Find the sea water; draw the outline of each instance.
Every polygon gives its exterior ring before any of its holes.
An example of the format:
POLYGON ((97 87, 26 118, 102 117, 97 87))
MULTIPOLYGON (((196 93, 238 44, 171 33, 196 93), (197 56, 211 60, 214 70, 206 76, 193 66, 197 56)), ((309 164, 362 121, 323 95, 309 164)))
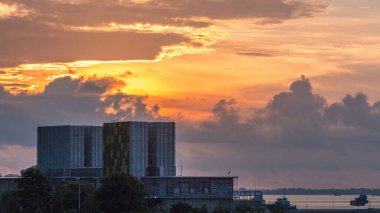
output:
MULTIPOLYGON (((292 205, 296 205, 298 209, 364 209, 373 208, 380 209, 380 196, 374 196, 368 195, 368 199, 369 203, 364 206, 359 207, 355 206, 350 206, 350 201, 358 197, 354 195, 342 195, 338 196, 330 195, 286 195, 287 199, 289 200, 292 205)), ((284 195, 264 195, 264 200, 268 203, 275 203, 276 199, 284 195)))

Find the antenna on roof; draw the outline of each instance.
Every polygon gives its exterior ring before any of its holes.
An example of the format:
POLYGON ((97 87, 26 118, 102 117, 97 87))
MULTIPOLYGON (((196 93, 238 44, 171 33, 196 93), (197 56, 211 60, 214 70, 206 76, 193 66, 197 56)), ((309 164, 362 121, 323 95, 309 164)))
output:
POLYGON ((180 154, 180 176, 182 176, 182 158, 180 154))

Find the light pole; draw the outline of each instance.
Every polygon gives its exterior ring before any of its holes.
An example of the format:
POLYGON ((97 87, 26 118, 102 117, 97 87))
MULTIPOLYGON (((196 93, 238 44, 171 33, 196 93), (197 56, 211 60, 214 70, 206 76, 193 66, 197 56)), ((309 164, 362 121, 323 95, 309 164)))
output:
POLYGON ((78 177, 75 179, 78 180, 78 213, 80 213, 80 178, 78 177))
POLYGON ((333 198, 333 209, 335 213, 335 198, 333 198))

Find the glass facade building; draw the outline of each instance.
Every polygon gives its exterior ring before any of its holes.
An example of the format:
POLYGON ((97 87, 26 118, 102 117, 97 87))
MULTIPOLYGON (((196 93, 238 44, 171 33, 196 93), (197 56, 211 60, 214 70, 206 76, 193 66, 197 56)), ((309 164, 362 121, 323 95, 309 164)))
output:
POLYGON ((150 122, 149 125, 148 139, 149 145, 149 156, 148 163, 149 165, 148 176, 176 176, 175 157, 175 122, 150 122))
POLYGON ((119 172, 129 173, 137 177, 150 176, 175 176, 175 122, 144 122, 130 121, 128 122, 122 122, 106 123, 103 125, 104 147, 104 174, 119 172))
POLYGON ((103 154, 104 161, 103 170, 104 175, 112 173, 121 172, 128 173, 136 177, 141 177, 145 176, 148 165, 148 122, 140 122, 128 121, 130 122, 125 122, 103 123, 103 145, 104 149, 103 154))
POLYGON ((209 212, 213 212, 218 207, 222 206, 228 208, 232 208, 234 204, 233 191, 238 187, 236 185, 238 177, 229 176, 225 177, 204 177, 200 176, 196 177, 188 177, 177 176, 173 177, 143 177, 141 179, 144 184, 144 188, 147 198, 154 199, 160 199, 162 207, 169 209, 174 204, 178 202, 184 202, 189 204, 195 208, 199 208, 203 206, 207 207, 209 212))
POLYGON ((92 167, 101 167, 102 163, 102 157, 101 153, 102 145, 102 127, 98 126, 66 126, 55 126, 37 127, 37 166, 43 173, 50 177, 65 176, 69 176, 69 169, 75 168, 92 167))

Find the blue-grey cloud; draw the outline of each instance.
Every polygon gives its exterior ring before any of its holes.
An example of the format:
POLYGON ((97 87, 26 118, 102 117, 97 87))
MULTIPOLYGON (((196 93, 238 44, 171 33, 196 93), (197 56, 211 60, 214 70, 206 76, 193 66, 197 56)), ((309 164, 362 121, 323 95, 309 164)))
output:
POLYGON ((0 135, 0 144, 30 146, 35 146, 36 131, 36 127, 40 125, 62 125, 67 124, 90 125, 102 125, 103 122, 118 119, 151 120, 158 116, 159 106, 154 106, 150 107, 145 102, 148 97, 130 95, 119 93, 103 97, 103 93, 114 86, 122 83, 117 80, 110 78, 83 80, 66 77, 55 80, 46 86, 45 91, 39 94, 31 95, 26 94, 12 95, 6 91, 0 85, 0 128, 3 132, 0 135), (106 113, 108 109, 115 113, 106 113))
MULTIPOLYGON (((380 103, 369 104, 368 97, 364 94, 348 95, 339 102, 328 104, 323 97, 313 92, 310 81, 304 77, 291 83, 289 90, 275 95, 265 108, 256 109, 252 116, 248 118, 240 117, 237 101, 222 100, 215 104, 213 111, 216 120, 200 122, 197 127, 179 124, 179 141, 198 150, 203 150, 207 153, 195 156, 194 166, 199 166, 203 172, 213 171, 218 172, 222 168, 216 169, 221 163, 224 168, 233 168, 236 174, 242 174, 253 177, 262 184, 277 183, 276 174, 280 173, 287 174, 283 179, 288 185, 308 187, 347 187, 364 182, 350 179, 351 182, 328 178, 328 174, 334 174, 335 178, 349 174, 356 177, 365 172, 374 176, 366 176, 366 182, 364 186, 379 187, 377 179, 380 175, 378 168, 380 161, 376 156, 380 147, 380 103), (316 185, 311 180, 315 174, 326 174, 325 178, 321 178, 316 185), (198 161, 216 162, 198 165, 198 161), (299 185, 295 180, 301 181, 303 185, 299 185), (297 178, 298 173, 303 178, 297 178)), ((249 181, 243 177, 243 182, 249 181)))
MULTIPOLYGON (((257 184, 272 185, 276 187, 288 186, 313 187, 341 187, 360 186, 379 187, 378 182, 380 161, 377 157, 380 146, 380 106, 379 101, 371 104, 364 92, 346 96, 340 101, 328 104, 323 97, 313 92, 311 82, 304 77, 291 83, 288 91, 274 95, 265 107, 256 109, 251 117, 243 116, 239 109, 238 99, 222 99, 210 110, 214 115, 214 120, 205 120, 194 126, 180 121, 177 122, 177 133, 178 151, 183 154, 185 170, 196 171, 200 174, 223 175, 226 170, 233 170, 233 174, 240 175, 242 183, 249 183, 248 178, 254 178, 257 184), (360 178, 342 181, 339 177, 347 176, 360 178), (323 174, 316 182, 312 179, 319 174, 323 174), (281 181, 277 178, 281 175, 281 181)), ((31 147, 35 145, 36 125, 78 124, 99 125, 104 122, 119 119, 147 120, 159 117, 159 107, 146 105, 146 97, 121 94, 102 96, 108 89, 122 83, 111 78, 82 80, 78 79, 60 78, 48 85, 43 93, 35 95, 11 95, 0 86, 0 128, 3 132, 0 136, 0 143, 4 145, 18 145, 31 147)))

